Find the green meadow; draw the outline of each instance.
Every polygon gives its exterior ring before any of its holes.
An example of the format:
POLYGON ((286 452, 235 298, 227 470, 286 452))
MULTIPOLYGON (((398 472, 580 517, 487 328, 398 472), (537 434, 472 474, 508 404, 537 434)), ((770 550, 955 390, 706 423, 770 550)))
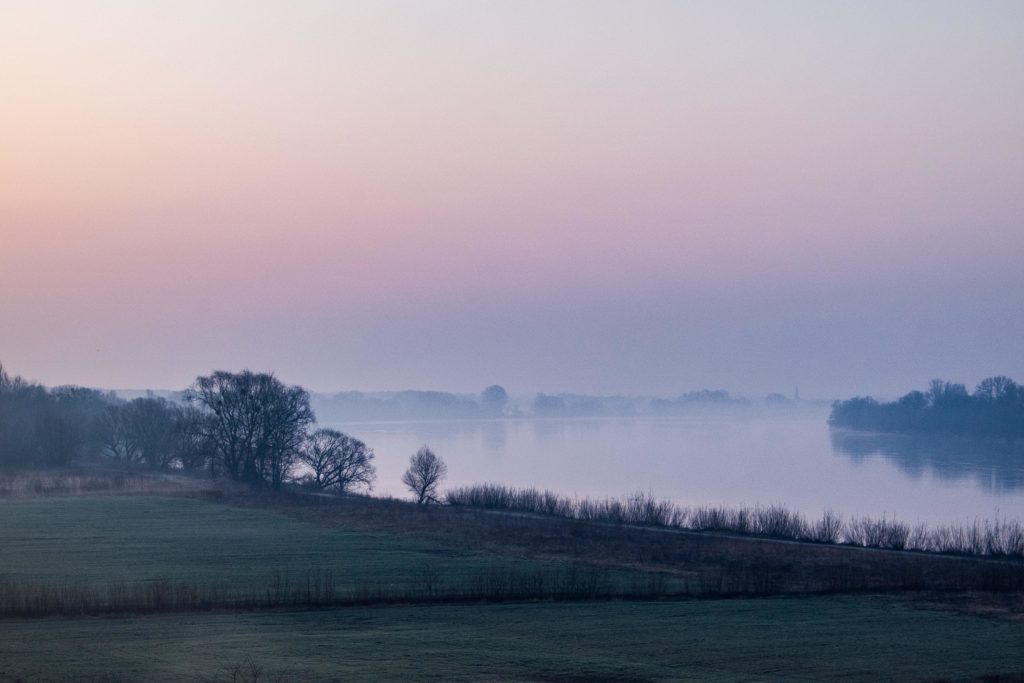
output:
POLYGON ((191 681, 351 681, 355 680, 520 681, 880 681, 969 680, 1024 671, 1024 628, 1021 624, 911 608, 879 598, 818 597, 660 602, 606 602, 359 607, 325 610, 184 614, 0 621, 0 680, 191 681))
MULTIPOLYGON (((100 586, 111 583, 165 580, 175 582, 185 581, 241 589, 262 589, 275 574, 286 574, 296 581, 312 571, 330 571, 338 584, 353 586, 417 586, 428 572, 451 581, 508 566, 510 561, 468 552, 455 552, 404 537, 327 528, 267 510, 233 507, 190 497, 133 496, 55 497, 0 499, 0 582, 100 586)), ((536 565, 512 563, 525 569, 536 565)))

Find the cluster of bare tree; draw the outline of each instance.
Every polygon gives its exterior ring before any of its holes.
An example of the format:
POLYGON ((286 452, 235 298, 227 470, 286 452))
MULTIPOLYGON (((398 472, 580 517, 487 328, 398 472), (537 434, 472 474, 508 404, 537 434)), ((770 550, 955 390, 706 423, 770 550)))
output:
POLYGON ((374 453, 365 443, 348 435, 332 429, 318 429, 309 435, 299 453, 299 458, 310 472, 301 479, 301 482, 318 490, 330 490, 345 492, 360 487, 371 488, 375 477, 375 469, 371 462, 374 458, 374 453))
POLYGON ((185 394, 186 401, 200 410, 201 417, 196 424, 197 437, 206 443, 211 456, 209 465, 214 471, 257 488, 268 487, 277 491, 291 474, 297 462, 309 428, 315 421, 307 392, 298 386, 287 386, 271 374, 246 371, 235 373, 219 371, 198 378, 185 394))
MULTIPOLYGON (((286 385, 269 373, 217 371, 198 378, 177 403, 154 395, 125 402, 112 393, 68 386, 51 389, 8 375, 0 364, 0 468, 67 466, 76 459, 102 455, 160 470, 202 470, 262 489, 280 490, 289 481, 318 490, 340 493, 371 489, 376 476, 373 450, 360 440, 332 429, 316 429, 308 393, 301 387, 286 385)), ((438 485, 447 472, 444 463, 425 446, 412 456, 403 480, 419 503, 438 502, 438 485)))
POLYGON ((198 470, 204 467, 209 456, 205 441, 200 437, 198 426, 204 418, 196 408, 175 403, 159 397, 151 396, 124 402, 112 397, 100 418, 98 426, 105 454, 128 463, 147 465, 155 469, 165 470, 179 468, 189 470, 198 470))

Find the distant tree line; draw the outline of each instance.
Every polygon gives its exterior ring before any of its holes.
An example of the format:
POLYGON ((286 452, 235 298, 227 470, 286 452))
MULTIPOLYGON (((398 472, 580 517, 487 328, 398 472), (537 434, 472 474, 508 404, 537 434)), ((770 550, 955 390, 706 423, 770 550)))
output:
MULTIPOLYGON (((637 396, 604 396, 567 393, 552 394, 537 393, 529 403, 515 402, 501 385, 491 385, 475 396, 436 391, 407 391, 371 393, 353 391, 311 395, 311 402, 318 415, 331 421, 373 421, 439 419, 456 420, 513 417, 564 418, 661 416, 684 415, 702 411, 727 412, 745 411, 757 405, 749 399, 731 395, 723 390, 700 390, 668 398, 637 396)), ((797 402, 776 392, 765 397, 763 404, 770 406, 792 406, 797 402)))
POLYGON ((411 390, 374 394, 355 391, 313 395, 311 401, 318 415, 330 421, 363 421, 431 419, 474 419, 503 417, 508 409, 509 398, 505 389, 498 385, 491 385, 483 390, 477 397, 438 391, 423 391, 411 390))
POLYGON ((655 415, 668 415, 686 412, 698 408, 730 408, 749 406, 749 400, 739 397, 735 397, 723 390, 705 390, 686 393, 672 399, 655 399, 651 401, 650 412, 655 415))
POLYGON ((0 467, 7 469, 35 466, 67 466, 77 457, 100 453, 103 448, 103 420, 113 397, 95 390, 69 386, 64 386, 48 389, 18 377, 11 377, 0 363, 0 467))
POLYGON ((870 397, 858 397, 834 403, 829 420, 830 425, 850 429, 889 432, 945 433, 976 436, 1017 437, 1024 436, 1024 388, 1005 375, 988 378, 979 383, 972 394, 963 385, 934 379, 926 391, 913 391, 893 402, 880 402, 870 397))
MULTIPOLYGON (((197 378, 179 403, 151 395, 124 401, 113 393, 72 386, 49 388, 8 374, 0 364, 0 470, 60 467, 105 456, 122 463, 164 471, 206 471, 258 489, 280 490, 288 483, 338 493, 371 489, 376 476, 373 450, 360 440, 333 429, 317 428, 308 392, 301 387, 286 385, 271 373, 217 371, 197 378)), ((447 471, 442 460, 425 447, 412 457, 403 481, 420 503, 438 502, 437 486, 447 471)))

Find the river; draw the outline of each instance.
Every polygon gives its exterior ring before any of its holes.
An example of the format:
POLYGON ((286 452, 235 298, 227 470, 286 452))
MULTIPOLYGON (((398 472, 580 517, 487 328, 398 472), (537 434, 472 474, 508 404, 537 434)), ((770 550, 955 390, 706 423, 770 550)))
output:
POLYGON ((996 517, 1024 518, 1024 444, 935 437, 926 438, 833 431, 827 426, 827 410, 795 410, 746 415, 707 415, 665 418, 535 419, 337 423, 328 425, 359 437, 375 450, 378 476, 374 494, 406 496, 400 478, 411 452, 427 444, 449 464, 446 487, 483 482, 543 488, 569 495, 604 497, 646 491, 684 505, 716 504, 745 505, 780 503, 814 517, 828 507, 847 516, 894 517, 907 522, 956 523, 996 517))

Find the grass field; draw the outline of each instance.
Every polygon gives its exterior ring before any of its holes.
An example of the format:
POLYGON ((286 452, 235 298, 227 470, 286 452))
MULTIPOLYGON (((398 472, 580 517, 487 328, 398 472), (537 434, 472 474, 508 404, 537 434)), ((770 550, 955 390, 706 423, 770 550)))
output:
POLYGON ((544 681, 871 681, 972 680, 985 675, 1024 674, 1024 625, 912 608, 878 597, 819 597, 655 602, 545 603, 499 605, 359 607, 320 611, 278 611, 0 621, 0 680, 232 680, 233 667, 247 668, 250 661, 262 668, 262 681, 432 680, 457 681, 519 680, 544 681))
POLYGON ((162 579, 262 587, 275 570, 301 576, 309 569, 332 569, 337 580, 355 584, 378 582, 403 584, 417 579, 426 566, 445 574, 470 573, 495 566, 497 561, 484 555, 449 551, 434 545, 396 536, 329 529, 264 510, 235 508, 188 497, 122 496, 118 497, 61 497, 0 500, 0 578, 16 582, 81 583, 87 584, 162 579))
POLYGON ((67 614, 240 605, 254 606, 337 603, 402 599, 435 599, 450 596, 482 597, 489 593, 532 596, 548 592, 593 590, 629 592, 641 584, 635 572, 579 569, 568 563, 519 559, 452 549, 427 541, 391 534, 328 528, 267 510, 232 507, 191 497, 133 496, 99 497, 44 497, 0 500, 0 614, 67 614), (317 597, 307 598, 310 583, 317 597), (24 594, 44 596, 22 600, 24 594))

